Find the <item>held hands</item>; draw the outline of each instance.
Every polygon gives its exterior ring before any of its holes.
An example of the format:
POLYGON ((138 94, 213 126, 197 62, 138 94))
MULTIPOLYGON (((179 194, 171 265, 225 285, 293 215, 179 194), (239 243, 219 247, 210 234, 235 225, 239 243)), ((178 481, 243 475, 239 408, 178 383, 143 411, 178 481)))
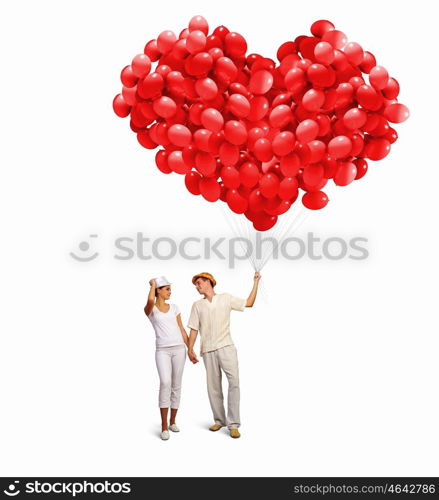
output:
POLYGON ((188 352, 188 356, 191 362, 194 364, 198 363, 199 361, 193 350, 189 351, 188 352))

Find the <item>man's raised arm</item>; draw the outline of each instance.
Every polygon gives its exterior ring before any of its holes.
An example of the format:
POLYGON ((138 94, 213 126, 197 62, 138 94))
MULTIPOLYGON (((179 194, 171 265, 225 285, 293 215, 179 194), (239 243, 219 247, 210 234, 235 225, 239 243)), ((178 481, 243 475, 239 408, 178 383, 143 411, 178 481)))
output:
POLYGON ((247 307, 252 307, 255 301, 257 293, 259 282, 261 276, 259 272, 255 272, 254 279, 253 287, 247 299, 246 306, 247 307))

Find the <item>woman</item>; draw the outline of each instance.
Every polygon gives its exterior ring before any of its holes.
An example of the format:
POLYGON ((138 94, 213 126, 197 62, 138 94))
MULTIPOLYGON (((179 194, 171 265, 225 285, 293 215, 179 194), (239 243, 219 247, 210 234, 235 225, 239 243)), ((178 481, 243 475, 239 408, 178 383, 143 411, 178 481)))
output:
POLYGON ((175 422, 180 400, 181 384, 186 354, 186 347, 188 343, 188 336, 183 326, 178 305, 165 303, 171 296, 171 284, 163 275, 162 277, 149 280, 150 288, 147 303, 144 309, 145 313, 154 327, 156 338, 156 351, 155 358, 160 380, 159 402, 162 424, 161 440, 169 440, 169 429, 174 432, 180 432, 175 422), (168 424, 168 411, 171 407, 169 427, 168 424))

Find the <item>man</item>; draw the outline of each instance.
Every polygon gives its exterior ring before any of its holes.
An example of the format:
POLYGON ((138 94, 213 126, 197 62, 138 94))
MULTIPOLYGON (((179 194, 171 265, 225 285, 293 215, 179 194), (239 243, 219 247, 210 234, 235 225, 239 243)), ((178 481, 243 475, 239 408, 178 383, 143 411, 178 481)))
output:
POLYGON ((210 273, 204 272, 193 276, 192 281, 198 292, 205 297, 197 301, 193 304, 188 324, 190 331, 188 350, 189 359, 194 363, 198 361, 193 349, 199 331, 201 343, 200 353, 203 358, 206 370, 208 395, 215 423, 208 429, 215 432, 227 425, 231 438, 240 438, 239 428, 240 424, 239 404, 240 396, 238 362, 236 348, 232 340, 230 332, 230 314, 232 310, 242 311, 247 307, 252 307, 256 298, 261 273, 255 272, 253 287, 247 299, 239 298, 226 293, 216 294, 214 290, 216 281, 210 273), (223 401, 222 381, 222 370, 228 379, 228 410, 226 419, 223 401))

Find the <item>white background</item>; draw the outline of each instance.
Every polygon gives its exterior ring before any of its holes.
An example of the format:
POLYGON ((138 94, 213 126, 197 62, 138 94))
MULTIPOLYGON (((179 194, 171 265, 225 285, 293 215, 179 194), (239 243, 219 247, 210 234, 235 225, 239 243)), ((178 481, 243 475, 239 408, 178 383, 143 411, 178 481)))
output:
POLYGON ((114 476, 329 476, 438 475, 438 440, 437 203, 437 33, 433 2, 369 1, 365 3, 316 1, 308 3, 276 0, 265 2, 29 1, 2 3, 0 36, 2 49, 1 108, 1 167, 2 259, 0 470, 1 476, 114 476), (181 176, 161 174, 154 165, 154 153, 141 148, 126 121, 115 117, 110 103, 120 89, 119 72, 148 41, 167 28, 179 33, 195 13, 204 15, 212 27, 222 24, 248 38, 249 50, 274 58, 278 45, 308 32, 312 22, 325 17, 375 56, 401 84, 400 101, 410 106, 411 119, 396 127, 400 136, 386 160, 371 164, 366 178, 336 192, 326 210, 311 215, 298 232, 304 237, 309 230, 320 236, 368 237, 369 259, 270 261, 263 271, 263 291, 253 309, 232 315, 232 332, 239 352, 242 401, 242 439, 232 441, 226 432, 212 433, 206 429, 211 423, 203 363, 186 365, 179 422, 182 432, 164 443, 159 439, 158 378, 154 361, 154 333, 143 312, 149 278, 164 274, 174 283, 172 300, 181 307, 185 324, 193 301, 199 298, 189 279, 197 272, 207 269, 217 277, 218 290, 246 296, 252 286, 252 267, 244 260, 233 271, 220 259, 193 261, 115 260, 113 244, 115 237, 143 232, 145 237, 232 236, 219 208, 185 192, 181 176), (88 264, 75 261, 68 254, 86 239, 100 255, 88 264))

